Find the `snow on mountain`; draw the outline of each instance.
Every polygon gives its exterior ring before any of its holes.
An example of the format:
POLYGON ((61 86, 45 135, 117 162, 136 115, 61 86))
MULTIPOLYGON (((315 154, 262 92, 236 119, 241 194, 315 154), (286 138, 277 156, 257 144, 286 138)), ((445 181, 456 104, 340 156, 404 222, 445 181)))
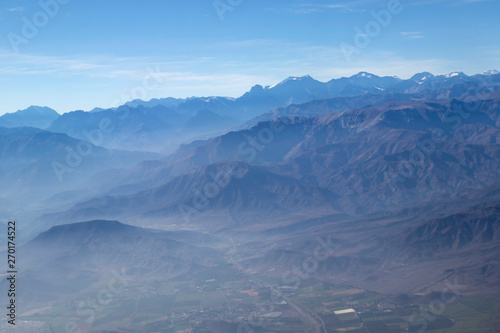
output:
POLYGON ((488 70, 482 73, 482 75, 488 75, 486 76, 500 74, 500 72, 496 70, 492 69, 490 70, 488 70))
POLYGON ((467 76, 462 72, 452 72, 450 73, 445 75, 446 78, 449 78, 461 76, 467 76))
POLYGON ((279 86, 283 85, 289 82, 294 81, 302 82, 308 80, 312 80, 316 81, 309 75, 305 75, 307 76, 297 77, 289 77, 286 79, 278 83, 271 86, 266 86, 265 90, 266 89, 272 89, 279 86))

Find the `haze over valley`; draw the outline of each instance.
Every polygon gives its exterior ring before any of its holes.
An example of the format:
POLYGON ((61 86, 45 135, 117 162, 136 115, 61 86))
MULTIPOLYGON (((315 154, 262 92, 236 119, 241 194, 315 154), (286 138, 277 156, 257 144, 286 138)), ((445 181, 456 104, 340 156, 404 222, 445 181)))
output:
MULTIPOLYGON (((90 331, 100 331, 109 325, 116 331, 140 331, 147 324, 166 330, 179 324, 166 313, 153 311, 146 321, 138 307, 133 313, 124 297, 140 302, 166 302, 194 331, 227 325, 237 327, 252 303, 275 294, 283 299, 275 305, 278 318, 261 312, 262 324, 254 329, 274 329, 285 324, 283 331, 321 331, 319 317, 333 321, 335 308, 353 306, 361 318, 371 306, 389 308, 398 319, 388 329, 412 328, 412 323, 396 313, 426 302, 424 295, 442 291, 452 281, 460 286, 461 298, 498 295, 499 205, 500 74, 487 74, 470 76, 417 74, 408 81, 364 73, 323 83, 308 77, 287 79, 274 87, 255 87, 237 100, 216 97, 182 100, 163 99, 146 102, 138 100, 111 110, 77 111, 57 116, 51 108, 37 107, 0 117, 2 152, 2 214, 6 222, 14 207, 23 218, 19 233, 21 265, 19 301, 25 312, 23 318, 58 331, 65 320, 85 327, 87 316, 72 319, 89 306, 80 302, 119 273, 127 275, 125 290, 113 296, 110 304, 93 318, 90 331), (319 286, 328 290, 351 288, 381 295, 376 302, 353 303, 345 296, 319 302, 310 315, 299 315, 301 328, 294 330, 291 320, 307 308, 300 295, 318 290, 319 286), (220 320, 204 318, 204 311, 223 313, 220 320), (184 293, 201 301, 179 305, 184 293), (167 145, 172 140, 173 153, 158 149, 158 141, 167 145), (186 135, 182 144, 176 141, 176 130, 186 135), (222 309, 228 306, 243 307, 230 313, 222 309), (252 290, 241 304, 243 290, 252 290)), ((331 327, 342 328, 342 321, 331 327)), ((362 319, 362 327, 371 327, 362 319)))
POLYGON ((500 33, 500 2, 481 0, 325 0, 97 1, 37 0, 4 0, 0 5, 0 259, 0 333, 500 333, 500 33))

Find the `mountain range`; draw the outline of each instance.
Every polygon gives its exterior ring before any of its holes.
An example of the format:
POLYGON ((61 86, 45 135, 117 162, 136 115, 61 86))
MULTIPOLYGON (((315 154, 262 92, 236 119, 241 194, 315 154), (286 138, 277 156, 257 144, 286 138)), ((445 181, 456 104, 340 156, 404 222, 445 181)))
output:
MULTIPOLYGON (((52 110, 35 107, 12 114, 4 115, 0 120, 0 126, 32 126, 58 133, 63 133, 78 139, 88 140, 88 133, 101 129, 103 122, 109 127, 99 144, 108 148, 142 150, 170 153, 184 142, 216 135, 238 127, 244 122, 254 125, 260 120, 268 120, 276 116, 293 116, 295 105, 321 100, 332 99, 329 106, 336 106, 337 113, 374 104, 382 100, 403 99, 463 99, 468 96, 478 96, 490 93, 500 85, 500 75, 493 71, 479 75, 468 76, 460 72, 435 76, 426 72, 417 74, 406 80, 395 77, 382 77, 364 72, 347 78, 333 79, 327 82, 320 82, 309 76, 299 77, 290 77, 275 85, 263 87, 257 84, 249 91, 238 98, 218 97, 196 97, 181 99, 168 98, 152 100, 148 102, 135 100, 117 108, 109 109, 95 109, 90 112, 76 111, 66 113, 58 117, 52 110), (33 114, 37 110, 45 121, 38 120, 34 123, 21 122, 29 114, 31 119, 36 119, 33 114)), ((309 108, 312 116, 324 115, 321 110, 321 105, 309 108)), ((331 112, 333 108, 328 108, 327 112, 331 112)))
POLYGON ((291 77, 273 86, 255 86, 240 98, 212 97, 178 99, 170 98, 130 102, 118 108, 68 112, 35 129, 19 115, 17 127, 0 126, 0 216, 3 221, 24 208, 20 252, 25 259, 26 302, 37 304, 47 297, 55 302, 65 296, 84 293, 124 265, 140 284, 164 281, 210 281, 219 264, 243 276, 254 274, 276 279, 314 254, 319 239, 329 237, 337 246, 310 276, 321 281, 345 284, 387 294, 412 293, 418 295, 442 290, 445 279, 457 279, 468 293, 498 294, 499 261, 500 153, 500 74, 494 71, 472 76, 459 72, 436 76, 424 71, 405 81, 395 77, 381 77, 364 72, 351 77, 319 82, 310 77, 291 77))

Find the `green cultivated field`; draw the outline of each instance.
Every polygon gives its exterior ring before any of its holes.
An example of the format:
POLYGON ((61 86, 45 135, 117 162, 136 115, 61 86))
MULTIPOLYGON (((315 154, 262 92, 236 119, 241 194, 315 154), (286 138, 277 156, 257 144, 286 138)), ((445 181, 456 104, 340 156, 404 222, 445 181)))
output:
MULTIPOLYGON (((287 332, 305 332, 311 329, 310 322, 301 318, 290 304, 274 304, 272 309, 258 310, 258 303, 269 301, 272 289, 278 287, 279 283, 276 279, 261 280, 257 278, 245 279, 230 266, 225 266, 226 277, 207 273, 193 281, 158 283, 155 287, 133 286, 114 296, 110 303, 96 308, 84 303, 96 295, 91 292, 75 297, 75 301, 66 300, 46 311, 24 316, 21 320, 45 322, 47 326, 46 332, 64 332, 72 322, 84 325, 90 322, 90 326, 81 326, 91 332, 179 332, 214 333, 233 332, 240 322, 248 322, 249 315, 255 311, 262 316, 261 325, 252 327, 256 333, 287 332), (209 278, 217 281, 206 282, 209 278)), ((298 289, 286 291, 287 298, 318 323, 320 317, 328 332, 373 333, 399 333, 403 331, 418 332, 424 324, 420 322, 407 322, 410 315, 429 310, 425 306, 416 304, 401 306, 386 302, 386 296, 346 286, 337 286, 327 283, 307 281, 298 289), (334 311, 352 308, 357 312, 335 315, 334 311)), ((446 305, 443 312, 425 321, 425 333, 469 333, 473 332, 490 333, 498 332, 500 328, 500 302, 495 299, 483 296, 463 296, 446 305)), ((416 319, 423 319, 417 315, 416 319)))

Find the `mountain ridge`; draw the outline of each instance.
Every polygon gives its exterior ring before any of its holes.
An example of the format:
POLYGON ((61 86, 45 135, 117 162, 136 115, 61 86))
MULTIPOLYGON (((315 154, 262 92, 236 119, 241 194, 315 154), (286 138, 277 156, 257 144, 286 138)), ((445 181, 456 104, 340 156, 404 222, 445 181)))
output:
POLYGON ((48 127, 53 121, 60 117, 60 114, 54 110, 48 107, 44 107, 32 105, 26 109, 17 111, 12 113, 7 113, 1 116, 0 117, 0 126, 12 128, 17 127, 34 127, 44 129, 48 127))
POLYGON ((195 97, 184 99, 164 98, 146 102, 135 100, 117 108, 93 110, 95 112, 69 112, 54 120, 48 129, 55 132, 65 133, 76 138, 84 139, 84 131, 99 129, 100 122, 112 120, 113 128, 106 136, 103 145, 108 148, 146 150, 169 153, 176 149, 180 143, 209 137, 233 130, 246 121, 255 121, 268 111, 267 117, 273 116, 271 111, 320 100, 337 99, 342 111, 366 106, 372 102, 361 103, 361 96, 370 96, 374 103, 379 99, 402 98, 437 99, 462 99, 488 93, 500 89, 500 74, 493 74, 468 76, 464 74, 434 75, 422 73, 406 80, 388 76, 381 77, 370 73, 361 72, 355 75, 323 82, 318 81, 310 76, 298 77, 290 77, 272 86, 255 85, 247 92, 238 98, 218 97, 195 97), (209 112, 213 115, 203 120, 201 128, 199 118, 200 112, 209 112), (159 147, 158 142, 169 143, 159 147), (415 80, 419 75, 421 80, 415 80))

